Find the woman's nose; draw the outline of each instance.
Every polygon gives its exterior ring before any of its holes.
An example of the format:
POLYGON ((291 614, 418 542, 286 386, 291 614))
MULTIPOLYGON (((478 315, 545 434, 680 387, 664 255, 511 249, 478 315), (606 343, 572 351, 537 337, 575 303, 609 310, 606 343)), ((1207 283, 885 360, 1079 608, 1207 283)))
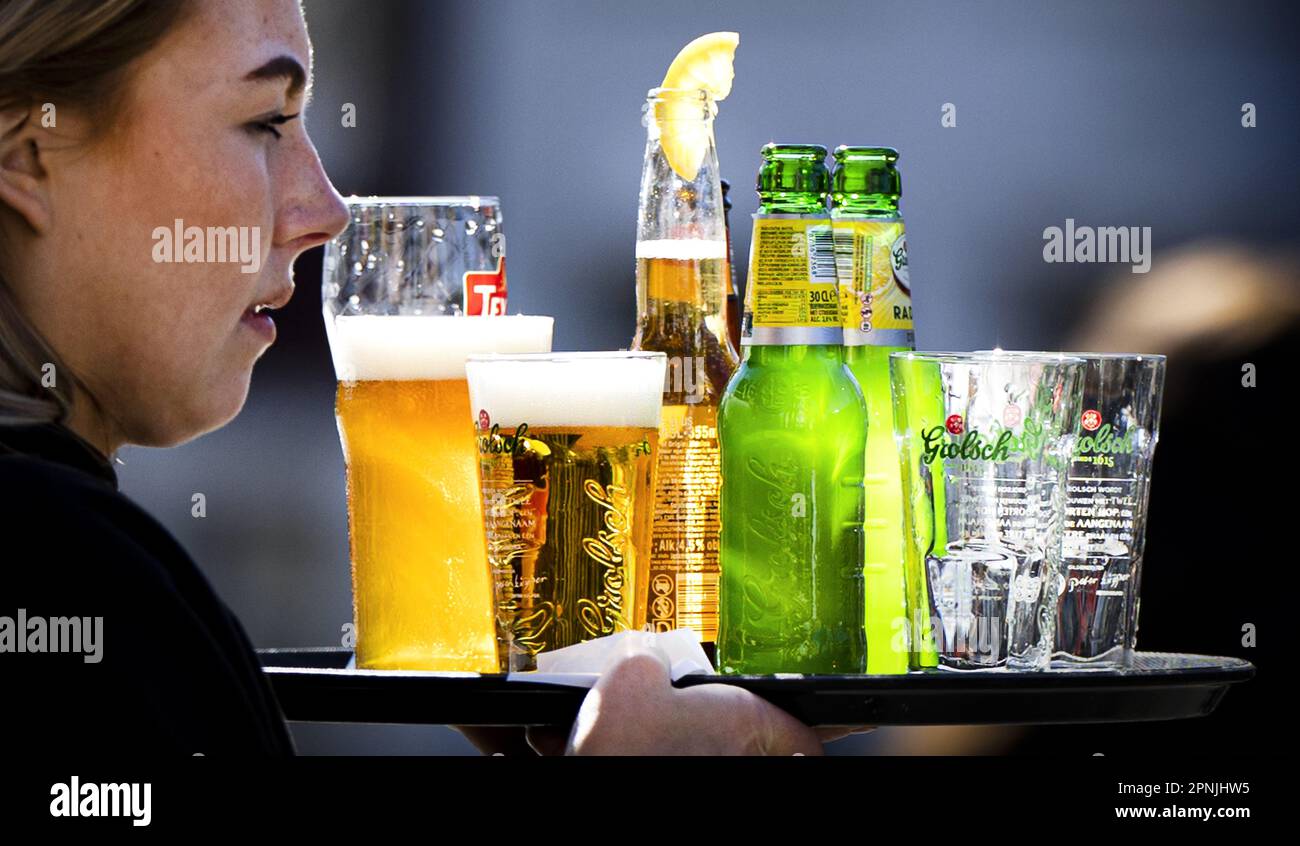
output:
POLYGON ((304 250, 323 244, 343 231, 350 220, 347 207, 325 173, 316 151, 308 140, 304 147, 292 180, 280 205, 282 224, 277 243, 282 244, 294 243, 295 247, 304 250))
POLYGON ((327 241, 343 232, 349 223, 349 210, 337 191, 327 177, 325 177, 322 169, 323 184, 322 201, 325 207, 321 212, 322 221, 321 230, 325 236, 321 242, 327 241))

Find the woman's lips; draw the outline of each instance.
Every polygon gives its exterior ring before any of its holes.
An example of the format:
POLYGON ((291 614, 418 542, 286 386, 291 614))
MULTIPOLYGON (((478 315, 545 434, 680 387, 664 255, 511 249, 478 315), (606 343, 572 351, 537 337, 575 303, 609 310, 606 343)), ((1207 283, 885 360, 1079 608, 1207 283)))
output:
POLYGON ((273 344, 276 336, 276 326, 269 312, 287 304, 292 296, 294 289, 292 282, 287 281, 265 298, 254 302, 241 316, 241 322, 262 336, 267 345, 273 344))
POLYGON ((262 336, 268 345, 274 342, 276 335, 276 326, 268 310, 259 311, 257 307, 253 307, 246 310, 241 317, 241 324, 262 336))

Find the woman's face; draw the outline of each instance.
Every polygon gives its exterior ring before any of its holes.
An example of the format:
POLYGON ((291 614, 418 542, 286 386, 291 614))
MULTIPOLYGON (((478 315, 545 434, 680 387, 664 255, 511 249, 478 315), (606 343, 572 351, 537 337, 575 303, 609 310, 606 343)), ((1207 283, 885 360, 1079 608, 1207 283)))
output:
POLYGON ((347 210, 325 175, 302 118, 310 75, 311 48, 297 0, 199 0, 195 12, 139 61, 129 86, 121 125, 105 139, 82 145, 74 142, 91 129, 79 115, 57 113, 57 135, 40 152, 50 223, 11 252, 21 267, 5 269, 21 307, 95 399, 113 441, 160 446, 176 444, 224 424, 242 408, 254 363, 274 340, 275 326, 258 306, 283 307, 293 290, 291 270, 295 257, 340 232, 347 222, 347 210))

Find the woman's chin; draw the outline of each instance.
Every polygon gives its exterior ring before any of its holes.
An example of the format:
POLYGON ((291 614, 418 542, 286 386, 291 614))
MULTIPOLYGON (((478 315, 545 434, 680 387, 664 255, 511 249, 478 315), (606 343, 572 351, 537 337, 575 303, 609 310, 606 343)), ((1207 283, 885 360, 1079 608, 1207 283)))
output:
POLYGON ((132 443, 143 446, 164 448, 181 445, 224 426, 237 416, 245 404, 249 390, 250 372, 245 372, 240 378, 228 383, 219 390, 200 394, 183 406, 172 405, 162 414, 142 427, 145 431, 130 439, 132 443))
POLYGON ((224 400, 206 409, 207 413, 199 420, 196 432, 190 437, 197 437, 224 426, 236 417, 244 407, 249 392, 251 373, 251 369, 246 371, 236 385, 231 386, 224 394, 224 400))

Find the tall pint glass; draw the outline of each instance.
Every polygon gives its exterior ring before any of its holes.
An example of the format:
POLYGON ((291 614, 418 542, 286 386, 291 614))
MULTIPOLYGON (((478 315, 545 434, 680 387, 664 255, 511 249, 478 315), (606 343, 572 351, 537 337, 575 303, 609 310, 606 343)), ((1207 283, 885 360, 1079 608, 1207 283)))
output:
POLYGON ((1138 355, 1074 353, 1087 361, 1079 437, 1070 470, 1063 549, 1066 568, 1066 585, 1060 598, 1057 631, 1057 658, 1070 665, 1128 666, 1136 644, 1140 585, 1153 456, 1158 436, 1165 367, 1164 355, 1138 355))
MULTIPOLYGON (((1070 463, 1062 544, 1065 580, 1058 604, 1054 665, 1110 669, 1130 665, 1136 643, 1140 588, 1153 455, 1158 438, 1166 360, 1164 355, 1112 353, 1068 352, 1086 362, 1077 439, 1070 463)), ((1035 356, 1043 353, 995 350, 1003 356, 1035 356)))
POLYGON ((494 594, 486 551, 475 442, 467 423, 470 413, 464 363, 469 354, 488 352, 545 352, 551 347, 552 318, 532 316, 452 316, 445 307, 445 286, 437 282, 447 262, 424 261, 422 270, 413 268, 404 238, 426 241, 428 221, 447 217, 432 200, 426 208, 398 200, 391 212, 370 207, 386 200, 353 201, 353 227, 327 246, 323 292, 325 322, 338 382, 336 412, 346 465, 357 662, 358 668, 496 672, 499 666, 494 625, 494 594))
POLYGON ((1055 644, 1056 600, 1063 583, 1062 538, 1067 472, 1076 437, 1084 361, 1060 355, 1006 357, 993 354, 898 352, 891 355, 892 392, 904 490, 905 567, 910 625, 898 627, 900 637, 910 637, 914 667, 1047 669, 1055 644))

